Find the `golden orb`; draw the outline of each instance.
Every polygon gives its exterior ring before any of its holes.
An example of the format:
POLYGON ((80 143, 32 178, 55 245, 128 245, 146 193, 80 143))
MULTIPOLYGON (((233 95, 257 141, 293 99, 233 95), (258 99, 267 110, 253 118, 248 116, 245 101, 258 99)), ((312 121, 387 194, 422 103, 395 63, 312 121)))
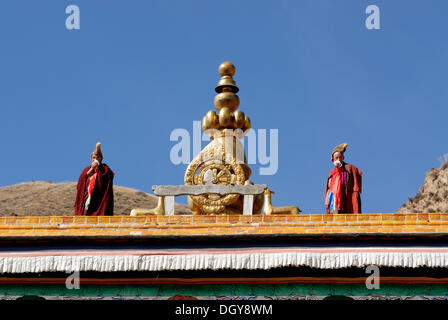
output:
POLYGON ((229 61, 224 61, 226 62, 221 63, 218 70, 220 75, 223 76, 227 75, 232 76, 235 74, 235 70, 236 70, 235 66, 229 61))
POLYGON ((244 124, 242 130, 245 131, 251 128, 251 124, 250 119, 247 115, 244 118, 244 124))
POLYGON ((215 96, 214 101, 215 107, 219 110, 220 110, 225 107, 226 107, 232 110, 230 111, 234 111, 239 107, 240 101, 238 95, 237 95, 232 92, 221 92, 215 96))
POLYGON ((222 108, 219 113, 219 124, 222 128, 226 128, 232 126, 233 118, 233 114, 229 108, 222 108))
POLYGON ((216 112, 213 110, 209 110, 205 116, 203 120, 203 129, 205 130, 210 129, 215 129, 217 126, 218 118, 216 112), (204 128, 205 126, 205 129, 204 128))
POLYGON ((208 124, 206 120, 206 119, 205 115, 202 120, 202 129, 204 132, 209 129, 208 126, 208 124))
POLYGON ((234 110, 234 120, 235 118, 234 127, 236 129, 240 129, 244 126, 245 120, 245 116, 244 112, 240 110, 236 110, 235 112, 234 110))

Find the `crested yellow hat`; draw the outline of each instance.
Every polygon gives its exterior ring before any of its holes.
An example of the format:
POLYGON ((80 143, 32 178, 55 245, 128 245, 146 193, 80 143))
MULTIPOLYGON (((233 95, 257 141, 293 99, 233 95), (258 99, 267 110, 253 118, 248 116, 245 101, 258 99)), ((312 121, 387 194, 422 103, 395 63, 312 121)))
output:
POLYGON ((92 155, 98 155, 102 157, 103 157, 101 150, 101 143, 99 142, 96 143, 96 147, 95 149, 92 153, 92 155))
POLYGON ((332 156, 335 152, 339 152, 343 154, 345 151, 348 145, 347 143, 343 143, 339 145, 337 145, 337 146, 333 148, 332 152, 332 156))

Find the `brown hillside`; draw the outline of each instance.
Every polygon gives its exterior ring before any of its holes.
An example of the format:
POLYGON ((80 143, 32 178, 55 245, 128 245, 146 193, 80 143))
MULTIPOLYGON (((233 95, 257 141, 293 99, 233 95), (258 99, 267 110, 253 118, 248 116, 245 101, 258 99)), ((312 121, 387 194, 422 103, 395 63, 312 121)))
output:
MULTIPOLYGON (((76 194, 76 182, 59 183, 43 182, 34 182, 34 181, 0 188, 0 216, 69 216, 74 215, 74 205, 76 194)), ((157 197, 138 190, 119 186, 114 186, 114 215, 129 215, 132 208, 154 208, 157 204, 157 197)), ((185 205, 175 204, 175 214, 191 214, 191 212, 185 205)))
POLYGON ((400 207, 397 212, 405 213, 418 212, 435 212, 448 213, 448 161, 441 168, 437 169, 434 168, 427 172, 424 182, 424 186, 422 186, 416 196, 409 198, 409 201, 400 207))

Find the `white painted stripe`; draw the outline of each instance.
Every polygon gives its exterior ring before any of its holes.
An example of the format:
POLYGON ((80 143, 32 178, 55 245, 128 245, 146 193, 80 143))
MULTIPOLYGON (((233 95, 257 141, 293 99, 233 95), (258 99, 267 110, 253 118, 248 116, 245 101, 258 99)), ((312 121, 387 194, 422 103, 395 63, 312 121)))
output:
POLYGON ((403 252, 380 252, 285 252, 267 253, 260 252, 238 253, 203 254, 186 254, 168 255, 164 254, 152 255, 130 254, 108 255, 83 254, 73 255, 9 256, 0 257, 0 272, 4 273, 45 272, 96 271, 108 272, 119 271, 153 271, 176 270, 218 270, 222 269, 245 270, 253 270, 257 269, 266 270, 272 268, 292 266, 304 266, 323 269, 334 269, 352 267, 358 267, 362 268, 368 265, 374 265, 392 267, 408 267, 413 268, 425 266, 430 267, 448 267, 448 252, 403 252))

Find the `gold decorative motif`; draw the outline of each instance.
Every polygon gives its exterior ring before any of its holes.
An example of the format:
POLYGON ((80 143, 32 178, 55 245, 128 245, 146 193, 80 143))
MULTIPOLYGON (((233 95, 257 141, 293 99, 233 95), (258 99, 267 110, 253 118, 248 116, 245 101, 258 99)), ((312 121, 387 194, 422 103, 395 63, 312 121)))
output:
MULTIPOLYGON (((244 137, 246 130, 250 129, 250 119, 241 110, 237 110, 241 101, 236 94, 239 90, 233 78, 235 71, 235 66, 230 62, 223 62, 218 69, 221 79, 215 89, 217 94, 214 100, 214 104, 219 113, 214 110, 208 111, 202 121, 202 129, 214 139, 195 157, 186 170, 184 181, 185 185, 205 185, 204 176, 210 169, 213 175, 211 180, 212 184, 219 184, 223 185, 236 184, 244 185, 251 175, 251 171, 245 162, 244 148, 239 140, 244 137), (234 132, 234 129, 241 129, 240 132, 234 132)), ((221 195, 217 194, 194 195, 188 197, 188 203, 191 210, 196 214, 242 213, 242 196, 238 194, 221 195)))
POLYGON ((265 215, 280 214, 300 214, 298 213, 302 211, 297 207, 295 206, 284 206, 278 207, 272 206, 271 197, 271 193, 275 193, 273 191, 268 188, 266 188, 264 192, 264 207, 263 212, 265 215))
MULTIPOLYGON (((235 66, 230 62, 223 62, 219 68, 219 72, 222 77, 214 91, 218 93, 215 97, 214 104, 219 113, 218 115, 215 110, 208 111, 202 122, 202 129, 213 138, 215 135, 219 135, 217 131, 221 131, 225 129, 240 129, 244 132, 251 128, 250 119, 241 110, 237 110, 240 103, 240 99, 236 94, 239 90, 233 78, 235 71, 235 66)), ((245 135, 243 134, 238 138, 241 138, 245 135)))
POLYGON ((174 196, 187 194, 188 205, 194 215, 206 214, 210 215, 225 214, 247 214, 260 214, 264 204, 264 214, 298 214, 301 210, 295 206, 275 207, 271 205, 271 195, 272 191, 267 188, 261 193, 266 186, 242 187, 221 187, 233 185, 254 185, 249 179, 251 175, 251 170, 247 164, 243 145, 238 139, 242 139, 251 127, 250 118, 242 111, 238 109, 240 102, 239 98, 236 94, 239 90, 233 78, 235 71, 235 66, 229 62, 224 62, 218 67, 221 77, 215 90, 217 94, 214 101, 218 113, 214 110, 209 110, 202 120, 202 130, 211 137, 212 141, 191 161, 185 173, 184 182, 186 186, 205 186, 200 187, 164 186, 152 186, 159 197, 157 208, 147 209, 136 208, 131 211, 131 216, 148 215, 174 215, 174 196), (164 196, 168 196, 166 212, 164 196))
POLYGON ((131 210, 130 216, 136 216, 155 215, 165 215, 164 200, 164 196, 159 196, 158 199, 158 203, 156 207, 152 209, 139 208, 135 208, 131 210))
MULTIPOLYGON (((201 185, 205 184, 204 177, 205 173, 209 170, 213 171, 213 183, 217 184, 228 185, 232 183, 237 184, 244 184, 245 178, 245 171, 241 164, 237 164, 235 160, 230 164, 223 163, 223 161, 214 159, 216 160, 198 161, 193 160, 187 169, 184 180, 186 185, 201 185)), ((218 214, 224 211, 225 207, 235 202, 239 198, 239 194, 218 195, 220 194, 205 194, 201 195, 189 196, 194 204, 205 214, 218 214)), ((198 211, 191 208, 193 212, 198 211)), ((201 157, 202 151, 201 154, 197 157, 201 157)))
MULTIPOLYGON (((235 74, 235 66, 229 61, 221 63, 218 70, 221 77, 215 90, 217 94, 213 100, 218 113, 214 110, 208 111, 202 121, 202 128, 213 140, 195 157, 186 170, 184 181, 185 185, 199 185, 210 184, 225 185, 236 184, 245 185, 254 184, 249 180, 251 170, 246 163, 246 158, 244 154, 244 148, 240 141, 251 127, 250 118, 243 111, 239 110, 240 100, 236 94, 239 90, 233 78, 235 74)), ((188 205, 194 214, 243 214, 243 196, 239 194, 217 194, 188 195, 188 205)), ((265 202, 265 215, 282 213, 289 214, 296 214, 301 211, 295 206, 281 207, 274 207, 271 203, 271 192, 268 188, 264 194, 254 195, 252 213, 259 215, 265 202)))

